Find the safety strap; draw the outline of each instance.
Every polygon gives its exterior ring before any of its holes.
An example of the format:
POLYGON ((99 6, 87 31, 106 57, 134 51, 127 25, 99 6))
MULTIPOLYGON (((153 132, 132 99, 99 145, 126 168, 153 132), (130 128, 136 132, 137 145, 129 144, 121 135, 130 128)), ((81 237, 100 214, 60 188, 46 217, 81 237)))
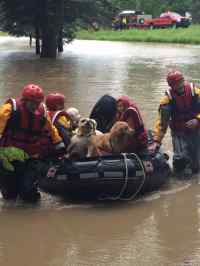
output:
POLYGON ((108 196, 100 197, 99 200, 124 200, 130 201, 128 200, 133 200, 139 192, 144 184, 146 177, 146 175, 144 167, 142 162, 138 156, 136 154, 132 153, 131 155, 135 156, 136 160, 138 161, 140 165, 142 170, 143 176, 144 177, 139 187, 136 192, 134 192, 131 196, 126 198, 122 197, 122 196, 125 191, 127 187, 129 177, 128 174, 128 170, 127 157, 126 153, 122 153, 123 158, 124 160, 125 168, 125 172, 124 183, 122 187, 117 196, 113 197, 112 196, 108 196))

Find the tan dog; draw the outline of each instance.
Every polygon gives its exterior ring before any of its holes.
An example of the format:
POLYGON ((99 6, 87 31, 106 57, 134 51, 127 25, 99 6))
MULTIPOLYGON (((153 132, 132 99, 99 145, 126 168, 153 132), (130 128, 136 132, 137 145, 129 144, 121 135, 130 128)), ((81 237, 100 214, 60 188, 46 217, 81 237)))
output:
POLYGON ((129 151, 128 150, 129 142, 129 138, 134 136, 135 131, 131 128, 129 126, 126 122, 121 122, 119 121, 114 124, 109 133, 107 133, 100 135, 92 136, 91 146, 89 148, 89 156, 91 157, 104 155, 109 154, 117 154, 125 152, 129 151))
POLYGON ((91 136, 96 134, 96 121, 92 119, 86 118, 81 118, 78 124, 78 127, 75 135, 71 138, 71 142, 67 150, 67 157, 72 160, 77 160, 88 157, 88 148, 91 144, 91 136))

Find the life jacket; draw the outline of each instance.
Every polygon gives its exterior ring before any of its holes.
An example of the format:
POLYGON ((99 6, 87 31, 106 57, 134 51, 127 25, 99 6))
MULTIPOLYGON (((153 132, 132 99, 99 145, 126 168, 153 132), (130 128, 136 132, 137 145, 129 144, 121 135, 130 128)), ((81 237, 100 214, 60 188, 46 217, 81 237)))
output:
POLYGON ((131 116, 133 120, 135 126, 134 131, 135 129, 135 133, 134 137, 130 138, 129 142, 129 146, 130 150, 129 152, 133 152, 137 153, 146 148, 147 146, 148 139, 147 135, 147 131, 144 126, 144 124, 139 111, 137 107, 135 106, 130 106, 125 112, 122 117, 122 121, 123 121, 127 122, 128 116, 129 118, 129 114, 131 111, 131 116))
POLYGON ((10 99, 5 103, 10 103, 12 106, 12 113, 10 118, 7 123, 0 145, 5 147, 12 146, 20 148, 27 152, 30 156, 38 154, 42 154, 45 150, 47 153, 47 146, 50 145, 51 140, 50 137, 50 132, 48 132, 44 128, 46 121, 46 113, 45 108, 43 104, 40 105, 37 110, 33 114, 28 111, 23 103, 20 99, 10 99))
POLYGON ((186 128, 185 125, 186 122, 194 118, 195 118, 199 111, 198 108, 197 103, 197 99, 198 97, 196 93, 195 95, 195 89, 193 84, 185 83, 184 88, 184 94, 180 96, 175 93, 172 89, 167 90, 166 93, 168 96, 170 101, 171 109, 171 119, 169 124, 171 129, 175 131, 187 131, 190 130, 186 128))

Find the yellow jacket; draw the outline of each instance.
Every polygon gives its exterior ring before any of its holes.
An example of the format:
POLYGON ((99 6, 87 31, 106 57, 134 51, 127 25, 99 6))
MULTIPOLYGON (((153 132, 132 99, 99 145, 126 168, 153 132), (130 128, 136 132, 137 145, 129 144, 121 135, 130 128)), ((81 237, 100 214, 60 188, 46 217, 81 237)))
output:
POLYGON ((63 115, 59 117, 58 122, 61 126, 65 127, 65 128, 70 130, 71 126, 71 122, 70 119, 63 115))

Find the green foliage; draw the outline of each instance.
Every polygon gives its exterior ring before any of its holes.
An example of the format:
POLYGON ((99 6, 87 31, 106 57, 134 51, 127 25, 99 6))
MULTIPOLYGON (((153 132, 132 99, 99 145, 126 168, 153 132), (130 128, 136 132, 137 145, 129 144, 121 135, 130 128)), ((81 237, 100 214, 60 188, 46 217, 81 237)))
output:
MULTIPOLYGON (((69 43, 75 36, 76 28, 78 18, 80 24, 92 25, 93 21, 103 24, 110 24, 111 18, 114 11, 110 0, 99 0, 95 1, 91 0, 22 0, 0 0, 0 12, 1 26, 3 30, 13 35, 18 36, 24 35, 27 36, 31 35, 34 36, 35 32, 39 33, 39 37, 41 37, 45 49, 56 49, 56 42, 60 41, 64 36, 69 43)), ((44 52, 43 54, 49 54, 44 52)))
POLYGON ((22 150, 18 148, 12 147, 7 147, 3 148, 0 148, 0 160, 4 169, 8 171, 12 171, 13 172, 15 170, 13 165, 12 164, 13 161, 19 161, 23 162, 29 159, 29 157, 27 153, 26 153, 22 150))
POLYGON ((192 0, 191 13, 192 13, 193 21, 196 22, 200 22, 200 1, 198 0, 192 0))

